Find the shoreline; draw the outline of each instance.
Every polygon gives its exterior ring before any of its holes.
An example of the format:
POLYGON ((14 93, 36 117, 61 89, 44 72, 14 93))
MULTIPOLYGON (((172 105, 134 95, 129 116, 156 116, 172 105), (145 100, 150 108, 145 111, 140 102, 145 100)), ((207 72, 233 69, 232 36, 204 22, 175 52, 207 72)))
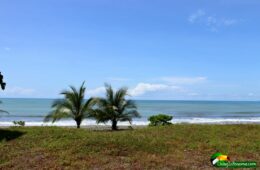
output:
MULTIPOLYGON (((171 122, 171 123, 176 124, 224 124, 260 124, 260 117, 236 118, 238 117, 232 118, 233 117, 225 118, 214 118, 198 117, 188 118, 182 117, 184 118, 174 118, 171 122)), ((75 126, 75 121, 71 119, 66 119, 58 121, 54 123, 50 122, 43 122, 41 117, 40 119, 39 119, 19 117, 14 118, 2 117, 0 119, 0 127, 7 127, 14 126, 13 121, 23 121, 25 122, 25 126, 48 126, 71 127, 75 126)), ((131 124, 128 122, 120 122, 119 121, 118 126, 128 127, 129 126, 145 126, 149 125, 149 121, 144 118, 140 120, 134 119, 131 124)), ((82 126, 110 126, 111 124, 110 122, 103 124, 104 123, 97 124, 95 120, 88 119, 84 119, 81 125, 82 126)))
MULTIPOLYGON (((177 125, 183 126, 181 125, 187 126, 191 126, 195 125, 202 126, 222 126, 231 125, 229 126, 236 125, 260 125, 260 123, 230 123, 226 124, 222 123, 223 124, 215 123, 176 123, 171 125, 175 126, 179 126, 177 125)), ((4 128, 2 129, 9 128, 21 128, 19 127, 28 128, 37 128, 44 127, 48 128, 50 127, 67 128, 72 128, 72 129, 76 128, 76 125, 61 126, 53 125, 32 126, 28 125, 22 126, 12 125, 8 126, 4 126, 0 125, 0 128, 4 128)), ((83 125, 79 128, 85 129, 94 130, 109 130, 111 129, 111 125, 107 125, 101 124, 99 125, 83 125)), ((148 125, 118 125, 118 129, 121 130, 126 130, 137 129, 146 128, 150 126, 148 125)))

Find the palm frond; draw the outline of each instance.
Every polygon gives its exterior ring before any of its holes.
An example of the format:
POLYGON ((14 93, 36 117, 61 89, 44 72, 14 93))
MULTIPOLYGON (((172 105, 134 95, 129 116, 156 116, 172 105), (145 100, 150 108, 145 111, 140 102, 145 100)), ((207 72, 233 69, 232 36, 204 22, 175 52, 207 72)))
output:
POLYGON ((127 110, 125 114, 124 112, 125 115, 137 118, 140 118, 141 117, 140 113, 136 110, 129 110, 128 112, 127 110))
POLYGON ((54 111, 50 113, 44 118, 44 122, 47 122, 52 121, 53 124, 54 122, 59 120, 63 118, 70 118, 73 116, 67 112, 64 112, 54 111))
POLYGON ((95 98, 92 98, 88 99, 82 107, 81 112, 83 113, 84 117, 84 118, 91 117, 92 117, 94 111, 93 107, 95 106, 96 102, 95 98))
POLYGON ((106 93, 107 101, 108 103, 113 104, 114 102, 114 92, 111 85, 107 84, 105 84, 106 89, 106 93))
POLYGON ((10 113, 4 110, 0 110, 0 113, 5 113, 9 114, 10 113))
POLYGON ((117 100, 119 102, 125 100, 125 98, 127 95, 128 89, 126 88, 121 88, 115 93, 115 97, 114 97, 116 102, 117 100))
POLYGON ((111 118, 111 114, 109 114, 109 112, 99 109, 95 109, 94 114, 95 120, 96 118, 97 123, 104 123, 108 122, 111 118))
POLYGON ((58 99, 53 102, 51 107, 54 108, 60 105, 66 101, 63 99, 58 99))
POLYGON ((114 105, 117 106, 118 109, 122 108, 122 107, 126 101, 125 96, 126 98, 128 89, 126 88, 121 88, 115 93, 114 100, 114 105))
MULTIPOLYGON (((0 113, 5 113, 9 114, 10 113, 4 110, 0 110, 0 113)), ((3 101, 0 101, 0 105, 2 102, 3 101)))
POLYGON ((134 101, 132 100, 126 100, 123 104, 122 106, 121 104, 120 111, 120 112, 124 112, 126 110, 133 109, 137 109, 137 107, 134 101))

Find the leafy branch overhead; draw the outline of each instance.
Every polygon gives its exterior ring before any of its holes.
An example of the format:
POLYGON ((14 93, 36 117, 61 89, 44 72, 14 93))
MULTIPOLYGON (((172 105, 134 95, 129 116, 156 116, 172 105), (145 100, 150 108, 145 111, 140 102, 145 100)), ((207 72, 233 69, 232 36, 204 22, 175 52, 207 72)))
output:
POLYGON ((3 81, 4 76, 1 74, 1 71, 0 74, 0 81, 1 89, 4 90, 5 90, 6 83, 4 82, 3 81))

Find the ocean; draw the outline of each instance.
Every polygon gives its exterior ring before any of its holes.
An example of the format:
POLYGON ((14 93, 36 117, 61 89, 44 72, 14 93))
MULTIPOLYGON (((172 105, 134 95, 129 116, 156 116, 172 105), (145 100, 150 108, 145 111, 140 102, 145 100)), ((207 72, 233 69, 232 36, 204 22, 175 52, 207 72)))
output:
MULTIPOLYGON (((206 124, 234 124, 255 123, 260 124, 260 101, 163 101, 137 100, 136 103, 138 107, 138 111, 140 112, 142 117, 137 119, 134 119, 132 123, 134 125, 146 125, 150 122, 147 120, 149 116, 161 113, 172 115, 173 117, 172 123, 183 123, 206 124)), ((25 121, 27 126, 44 126, 48 125, 61 126, 75 126, 75 122, 71 119, 67 119, 59 121, 53 124, 51 122, 47 123, 42 122, 44 118, 51 110, 51 105, 54 99, 0 99, 2 102, 0 105, 0 110, 6 110, 10 114, 0 113, 0 126, 12 126, 14 121, 25 121)), ((82 125, 96 125, 96 121, 91 119, 83 121, 82 125)), ((129 125, 128 121, 127 122, 119 123, 119 125, 129 125)))

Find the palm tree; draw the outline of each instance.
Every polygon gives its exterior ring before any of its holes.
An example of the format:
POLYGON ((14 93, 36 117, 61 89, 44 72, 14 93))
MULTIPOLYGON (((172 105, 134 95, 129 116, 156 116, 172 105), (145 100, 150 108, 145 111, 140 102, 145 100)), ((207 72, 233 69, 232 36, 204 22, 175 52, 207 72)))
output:
POLYGON ((78 91, 74 86, 70 86, 70 90, 67 90, 60 93, 60 94, 64 95, 64 99, 62 99, 54 101, 52 105, 53 111, 45 117, 44 121, 46 122, 51 120, 52 118, 52 122, 54 122, 63 118, 72 118, 76 121, 77 127, 78 128, 80 128, 81 123, 83 119, 89 117, 90 113, 93 111, 92 107, 94 104, 93 99, 91 98, 86 101, 84 100, 84 96, 85 92, 84 81, 83 83, 79 89, 78 91))
POLYGON ((136 104, 131 100, 126 100, 125 98, 128 94, 127 95, 128 89, 126 88, 120 88, 118 91, 114 92, 111 86, 112 85, 109 85, 105 84, 106 90, 106 98, 96 98, 95 101, 96 105, 97 103, 97 108, 93 116, 97 121, 97 123, 105 123, 109 121, 111 121, 112 125, 112 130, 117 130, 117 125, 118 121, 127 121, 131 124, 133 116, 134 117, 140 117, 140 114, 138 113, 136 104))

